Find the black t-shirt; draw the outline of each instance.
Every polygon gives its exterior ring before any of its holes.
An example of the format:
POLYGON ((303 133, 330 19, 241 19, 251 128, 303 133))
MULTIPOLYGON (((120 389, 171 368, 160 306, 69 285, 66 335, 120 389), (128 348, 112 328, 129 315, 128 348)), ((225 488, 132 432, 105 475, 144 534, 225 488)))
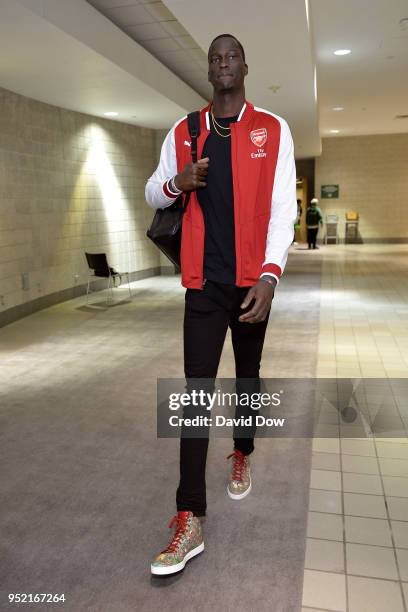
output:
MULTIPOLYGON (((220 137, 215 130, 210 115, 210 123, 211 129, 204 146, 202 157, 209 157, 209 166, 206 182, 208 186, 197 190, 198 199, 204 215, 205 227, 204 257, 203 272, 204 278, 222 283, 235 285, 236 276, 234 213, 233 187, 231 157, 231 137, 220 137)), ((225 127, 237 120, 238 115, 227 118, 216 118, 217 123, 225 127)), ((222 130, 217 127, 219 132, 229 134, 228 130, 222 130)))

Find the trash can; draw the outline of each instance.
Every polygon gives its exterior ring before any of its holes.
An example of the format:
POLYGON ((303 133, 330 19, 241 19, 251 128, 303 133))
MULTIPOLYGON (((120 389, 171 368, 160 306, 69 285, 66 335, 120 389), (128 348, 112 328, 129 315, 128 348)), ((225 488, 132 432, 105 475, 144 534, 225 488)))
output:
POLYGON ((359 235, 358 233, 359 217, 359 213, 352 211, 346 212, 345 237, 345 243, 357 243, 359 235))

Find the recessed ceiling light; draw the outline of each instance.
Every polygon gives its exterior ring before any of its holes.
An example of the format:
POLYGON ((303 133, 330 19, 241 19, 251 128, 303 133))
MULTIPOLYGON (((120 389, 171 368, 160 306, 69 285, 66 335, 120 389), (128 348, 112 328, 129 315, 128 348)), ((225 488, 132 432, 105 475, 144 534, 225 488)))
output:
POLYGON ((105 112, 104 115, 108 117, 113 117, 118 116, 118 113, 116 112, 105 112))
POLYGON ((339 133, 339 130, 337 129, 332 129, 331 128, 330 133, 339 133))
POLYGON ((343 111, 344 109, 344 107, 340 107, 341 106, 337 107, 333 107, 333 110, 336 111, 343 111))
POLYGON ((351 50, 349 49, 341 49, 334 51, 334 54, 339 56, 346 55, 351 53, 351 50))

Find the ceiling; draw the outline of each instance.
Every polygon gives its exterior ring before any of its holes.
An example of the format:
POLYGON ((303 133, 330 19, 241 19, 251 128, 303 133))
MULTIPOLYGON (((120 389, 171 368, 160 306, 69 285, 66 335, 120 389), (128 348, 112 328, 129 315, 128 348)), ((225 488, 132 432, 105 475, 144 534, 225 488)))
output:
POLYGON ((408 20, 405 29, 398 24, 400 20, 408 17, 408 0, 318 0, 312 0, 312 15, 318 73, 318 86, 320 114, 320 132, 323 137, 329 136, 408 132, 408 119, 395 119, 395 115, 408 114, 408 20), (332 50, 345 48, 353 50, 350 55, 335 57, 332 50), (344 111, 333 111, 333 107, 344 107, 344 111), (339 134, 330 134, 331 129, 339 129, 339 134))
POLYGON ((408 26, 399 23, 408 13, 408 0, 303 0, 256 0, 256 4, 245 0, 163 0, 2 0, 0 8, 0 34, 2 42, 0 61, 0 86, 48 103, 99 116, 108 111, 118 111, 117 120, 155 128, 166 128, 186 112, 202 106, 211 95, 207 77, 206 51, 212 38, 226 29, 239 37, 245 47, 249 69, 246 85, 247 99, 286 118, 292 130, 297 158, 320 155, 322 137, 383 133, 408 132, 408 119, 395 119, 396 115, 408 115, 408 26), (352 54, 336 57, 332 51, 341 48, 351 48, 352 54), (333 107, 344 107, 343 111, 334 111, 333 107), (314 81, 317 67, 317 89, 314 81))
POLYGON ((154 0, 87 0, 93 6, 152 54, 171 70, 180 77, 206 99, 211 99, 212 89, 208 82, 207 75, 207 57, 205 52, 162 1, 154 0))
POLYGON ((157 128, 166 128, 185 114, 186 110, 202 106, 206 101, 142 47, 133 41, 86 2, 80 0, 1 0, 0 23, 1 52, 0 59, 0 86, 44 102, 98 116, 110 111, 118 111, 118 120, 143 126, 157 128))

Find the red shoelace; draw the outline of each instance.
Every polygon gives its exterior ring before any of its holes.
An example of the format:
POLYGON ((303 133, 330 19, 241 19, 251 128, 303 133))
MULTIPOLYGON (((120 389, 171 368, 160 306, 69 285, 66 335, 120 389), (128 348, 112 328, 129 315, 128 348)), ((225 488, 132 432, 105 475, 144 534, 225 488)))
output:
POLYGON ((172 528, 175 524, 177 525, 176 530, 172 539, 168 546, 161 552, 166 553, 171 553, 176 552, 180 544, 180 539, 184 534, 187 528, 187 521, 189 516, 189 512, 180 512, 172 518, 169 524, 169 528, 172 528))
POLYGON ((227 459, 233 457, 232 480, 241 481, 242 479, 242 474, 246 466, 246 457, 240 450, 236 450, 228 456, 227 459))

